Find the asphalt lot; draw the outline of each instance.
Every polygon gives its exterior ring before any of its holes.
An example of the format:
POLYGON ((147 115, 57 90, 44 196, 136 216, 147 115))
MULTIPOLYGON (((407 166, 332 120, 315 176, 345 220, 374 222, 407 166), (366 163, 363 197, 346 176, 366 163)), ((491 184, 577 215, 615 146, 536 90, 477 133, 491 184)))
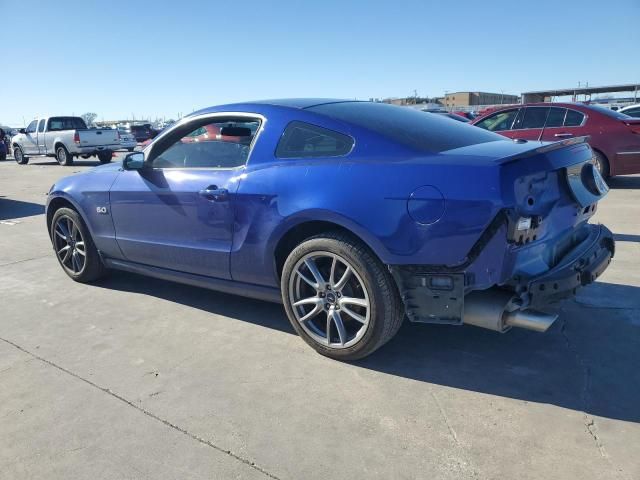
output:
POLYGON ((599 282, 582 290, 576 299, 558 306, 562 317, 545 335, 518 329, 504 335, 471 327, 404 325, 397 337, 371 357, 351 365, 319 357, 294 334, 280 306, 118 272, 95 285, 80 285, 68 279, 56 262, 46 232, 43 215, 46 191, 57 178, 98 165, 92 160, 64 168, 47 159, 32 159, 27 166, 0 161, 0 478, 95 479, 147 478, 412 479, 640 479, 640 176, 614 178, 609 196, 601 203, 596 219, 607 224, 617 237, 617 256, 599 282))

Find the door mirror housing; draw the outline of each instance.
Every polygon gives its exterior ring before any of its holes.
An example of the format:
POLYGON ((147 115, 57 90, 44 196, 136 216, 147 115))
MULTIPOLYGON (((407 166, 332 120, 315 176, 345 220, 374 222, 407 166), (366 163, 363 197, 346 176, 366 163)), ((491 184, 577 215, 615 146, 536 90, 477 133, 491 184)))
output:
POLYGON ((26 133, 26 129, 24 128, 22 128, 17 131, 21 134, 25 134, 26 133))
POLYGON ((145 166, 145 156, 143 152, 134 152, 127 155, 126 156, 123 161, 123 166, 124 170, 142 170, 145 166))

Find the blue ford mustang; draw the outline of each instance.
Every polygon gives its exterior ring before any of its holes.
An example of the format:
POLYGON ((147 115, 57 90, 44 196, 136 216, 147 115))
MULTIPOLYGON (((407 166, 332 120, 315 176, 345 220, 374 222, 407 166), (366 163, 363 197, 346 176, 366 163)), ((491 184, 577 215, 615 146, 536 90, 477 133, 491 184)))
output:
POLYGON ((393 337, 405 317, 414 322, 458 324, 466 323, 503 332, 514 326, 545 331, 557 317, 542 311, 550 303, 574 294, 577 288, 592 282, 607 267, 614 252, 613 235, 603 226, 588 223, 608 188, 592 162, 593 153, 584 139, 550 143, 515 141, 441 116, 385 104, 339 100, 295 99, 219 106, 195 112, 159 135, 143 152, 130 153, 121 164, 111 164, 60 180, 50 189, 47 205, 47 228, 60 265, 71 278, 82 283, 95 280, 112 268, 282 303, 295 330, 319 353, 347 361, 368 355, 393 337))

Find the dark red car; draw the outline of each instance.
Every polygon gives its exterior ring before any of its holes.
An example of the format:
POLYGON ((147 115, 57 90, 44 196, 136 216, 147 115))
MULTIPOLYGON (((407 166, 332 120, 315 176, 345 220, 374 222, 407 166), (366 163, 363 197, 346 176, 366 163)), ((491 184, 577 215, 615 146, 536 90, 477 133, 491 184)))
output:
POLYGON ((570 103, 534 103, 499 109, 476 119, 472 124, 484 129, 497 132, 510 138, 538 141, 556 141, 572 137, 589 136, 589 143, 594 151, 596 165, 604 177, 628 174, 640 173, 640 119, 630 117, 600 106, 570 103))

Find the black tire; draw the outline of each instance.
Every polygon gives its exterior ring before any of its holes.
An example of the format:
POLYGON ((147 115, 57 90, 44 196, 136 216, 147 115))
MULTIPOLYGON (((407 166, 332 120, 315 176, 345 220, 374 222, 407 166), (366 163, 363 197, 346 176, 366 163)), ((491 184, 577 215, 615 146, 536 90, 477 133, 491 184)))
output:
POLYGON ((604 179, 607 180, 610 178, 610 168, 609 163, 607 159, 603 154, 598 151, 594 150, 594 164, 604 179))
POLYGON ((56 210, 53 216, 50 227, 52 245, 59 263, 67 275, 75 281, 82 283, 92 282, 104 276, 108 272, 103 264, 97 249, 84 222, 78 212, 70 208, 64 207, 56 210), (60 241, 56 232, 56 226, 59 220, 65 221, 68 217, 76 225, 84 242, 84 251, 85 253, 83 267, 78 272, 74 272, 71 268, 63 263, 57 250, 60 241))
MULTIPOLYGON (((386 343, 398 332, 404 318, 404 307, 395 283, 390 273, 371 250, 360 241, 347 234, 336 232, 329 232, 304 240, 290 253, 284 265, 281 280, 281 288, 284 306, 288 317, 296 332, 313 348, 319 353, 333 359, 347 361, 360 359, 369 355, 386 343), (303 328, 294 311, 297 307, 293 307, 295 292, 294 286, 297 276, 295 269, 300 267, 306 258, 317 253, 321 259, 323 254, 328 253, 345 260, 356 273, 357 281, 361 283, 369 302, 369 319, 362 337, 351 345, 334 348, 315 339, 303 328)), ((315 316, 322 322, 325 309, 315 316)), ((330 332, 327 343, 332 343, 330 332)), ((323 293, 318 293, 320 297, 325 297, 323 293)), ((308 312, 298 313, 299 316, 308 312)))
POLYGON ((55 151, 55 157, 58 163, 63 166, 69 166, 73 165, 73 157, 68 151, 64 145, 57 145, 55 151))
POLYGON ((102 151, 97 154, 99 161, 103 164, 110 163, 112 158, 112 152, 110 151, 102 151))
POLYGON ((29 159, 30 158, 25 156, 21 147, 17 146, 14 149, 14 158, 17 164, 24 165, 28 163, 29 159))

